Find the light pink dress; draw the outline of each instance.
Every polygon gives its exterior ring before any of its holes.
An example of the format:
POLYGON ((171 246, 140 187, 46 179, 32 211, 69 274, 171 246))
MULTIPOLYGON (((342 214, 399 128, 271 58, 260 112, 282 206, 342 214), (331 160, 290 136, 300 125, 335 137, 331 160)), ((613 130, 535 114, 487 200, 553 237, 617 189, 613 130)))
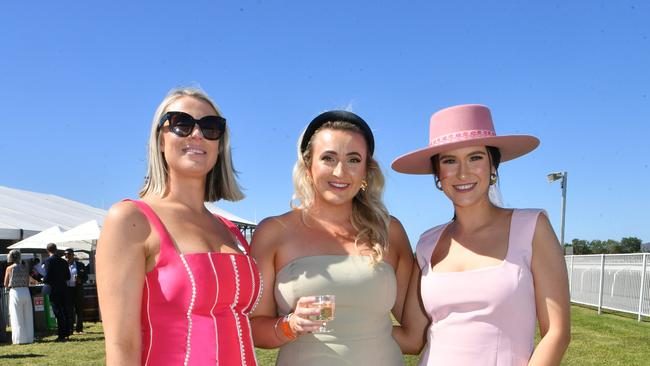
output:
POLYGON ((417 259, 422 271, 421 291, 424 307, 432 321, 427 334, 428 341, 419 365, 475 365, 505 366, 526 365, 533 351, 536 320, 536 310, 533 279, 531 269, 532 241, 538 216, 542 210, 513 210, 507 253, 504 261, 496 266, 461 272, 432 272, 430 260, 434 249, 447 224, 436 227, 422 234, 416 249, 417 259))

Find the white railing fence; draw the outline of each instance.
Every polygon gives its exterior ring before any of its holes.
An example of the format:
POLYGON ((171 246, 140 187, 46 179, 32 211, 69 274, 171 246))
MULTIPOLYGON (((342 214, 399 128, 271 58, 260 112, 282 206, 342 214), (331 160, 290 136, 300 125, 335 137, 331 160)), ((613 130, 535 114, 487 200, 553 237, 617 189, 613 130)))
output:
POLYGON ((641 321, 642 316, 650 316, 650 253, 635 253, 627 254, 570 255, 565 257, 569 280, 571 302, 598 307, 599 314, 605 309, 637 314, 637 320, 641 321))

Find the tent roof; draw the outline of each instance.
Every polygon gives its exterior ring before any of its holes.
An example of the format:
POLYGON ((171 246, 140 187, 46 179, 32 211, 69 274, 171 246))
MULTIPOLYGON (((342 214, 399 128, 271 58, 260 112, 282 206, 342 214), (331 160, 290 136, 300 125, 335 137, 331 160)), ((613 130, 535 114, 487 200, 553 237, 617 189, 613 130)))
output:
POLYGON ((251 221, 244 219, 222 209, 218 207, 212 203, 206 202, 205 205, 208 210, 213 213, 223 217, 237 224, 241 224, 255 227, 257 224, 251 221))
POLYGON ((47 229, 53 226, 57 225, 64 229, 69 229, 90 220, 97 220, 100 226, 106 214, 105 210, 100 209, 55 195, 33 192, 0 186, 0 239, 18 239, 47 229), (26 231, 28 235, 22 235, 21 231, 26 231))
POLYGON ((46 249, 46 245, 52 242, 61 235, 62 231, 60 227, 55 225, 55 226, 49 228, 25 239, 9 246, 8 249, 46 249))
MULTIPOLYGON (((0 239, 8 239, 12 240, 21 239, 37 233, 57 225, 63 230, 67 230, 94 219, 99 227, 103 226, 103 221, 107 211, 55 195, 33 192, 0 186, 0 239)), ((256 226, 254 222, 244 219, 222 209, 211 203, 205 203, 208 210, 241 225, 256 226)))

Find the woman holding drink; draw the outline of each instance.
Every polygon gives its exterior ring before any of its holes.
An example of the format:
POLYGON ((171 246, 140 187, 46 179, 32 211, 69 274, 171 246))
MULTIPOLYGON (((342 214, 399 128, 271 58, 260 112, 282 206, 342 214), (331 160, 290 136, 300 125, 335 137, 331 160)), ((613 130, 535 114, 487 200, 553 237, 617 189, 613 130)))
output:
POLYGON ((254 341, 257 347, 270 348, 280 347, 276 365, 403 365, 401 351, 391 335, 390 311, 397 319, 401 319, 404 299, 412 264, 411 249, 402 225, 389 215, 381 200, 385 180, 377 163, 373 158, 374 138, 368 125, 357 115, 344 111, 328 111, 316 117, 308 126, 299 140, 297 161, 294 167, 293 180, 295 189, 293 209, 282 215, 265 219, 256 230, 251 247, 261 272, 266 289, 251 319, 254 341))

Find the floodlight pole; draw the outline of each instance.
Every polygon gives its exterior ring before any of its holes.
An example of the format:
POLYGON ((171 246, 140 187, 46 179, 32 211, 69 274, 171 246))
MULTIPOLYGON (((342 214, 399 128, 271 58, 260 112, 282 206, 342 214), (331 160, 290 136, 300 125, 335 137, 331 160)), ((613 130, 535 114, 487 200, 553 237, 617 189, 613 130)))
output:
POLYGON ((564 172, 554 172, 547 175, 548 182, 551 183, 557 180, 561 179, 562 197, 561 224, 560 237, 560 245, 564 248, 565 219, 566 203, 567 181, 568 174, 565 170, 564 172))
POLYGON ((563 248, 565 244, 564 240, 565 234, 565 219, 566 203, 567 181, 567 173, 566 171, 562 173, 561 188, 562 186, 562 200, 561 223, 561 240, 560 244, 563 248))

